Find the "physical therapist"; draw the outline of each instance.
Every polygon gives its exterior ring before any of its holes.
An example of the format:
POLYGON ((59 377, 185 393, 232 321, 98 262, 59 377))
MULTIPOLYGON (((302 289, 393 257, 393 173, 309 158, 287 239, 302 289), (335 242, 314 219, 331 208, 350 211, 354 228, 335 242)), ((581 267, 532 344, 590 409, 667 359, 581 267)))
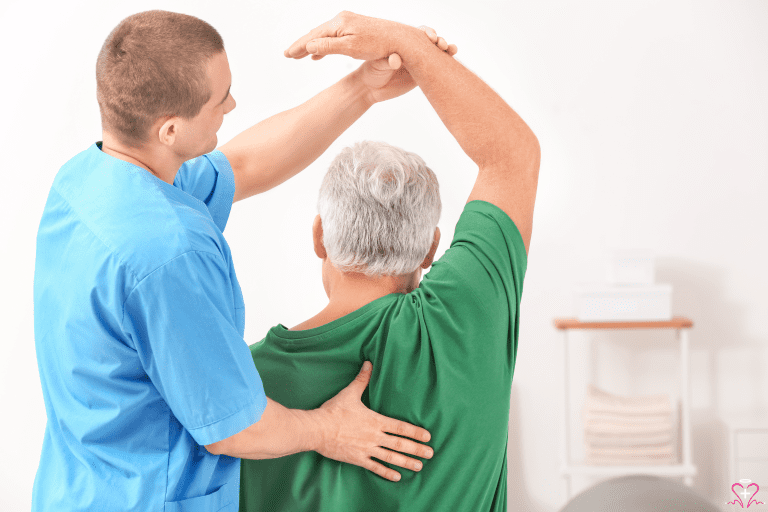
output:
MULTIPOLYGON (((224 230, 233 202, 270 190, 304 169, 373 104, 402 95, 416 85, 386 43, 400 24, 342 12, 336 17, 355 16, 354 30, 345 34, 366 61, 360 68, 302 105, 258 123, 215 151, 223 116, 235 107, 228 61, 220 34, 197 17, 163 11, 147 11, 126 18, 108 35, 96 62, 97 94, 102 123, 102 138, 61 166, 51 186, 37 235, 34 287, 34 326, 37 358, 48 422, 31 502, 33 511, 237 511, 240 458, 274 458, 312 449, 329 458, 361 466, 395 482, 400 474, 374 459, 414 471, 432 454, 427 430, 371 412, 359 400, 370 378, 370 362, 350 385, 316 411, 289 410, 266 397, 244 337, 245 308, 224 230)), ((286 57, 306 57, 306 44, 317 35, 311 32, 285 52, 286 57)), ((432 42, 453 56, 457 51, 427 27, 421 27, 432 42)))

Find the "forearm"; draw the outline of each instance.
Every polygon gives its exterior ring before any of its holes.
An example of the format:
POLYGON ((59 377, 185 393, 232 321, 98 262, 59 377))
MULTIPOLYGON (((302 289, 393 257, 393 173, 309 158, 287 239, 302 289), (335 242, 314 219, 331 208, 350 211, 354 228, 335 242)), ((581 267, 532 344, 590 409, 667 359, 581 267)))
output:
POLYGON ((275 115, 259 123, 238 135, 220 148, 234 165, 236 190, 234 201, 264 192, 284 182, 310 165, 350 126, 365 113, 372 104, 367 89, 356 80, 353 72, 304 103, 294 108, 275 115))
POLYGON ((402 33, 395 48, 408 72, 420 88, 440 118, 468 156, 481 168, 519 156, 527 159, 530 146, 528 142, 534 135, 528 126, 507 103, 482 80, 464 66, 457 60, 435 46, 420 29, 401 24, 402 33))
POLYGON ((237 434, 217 443, 205 447, 213 454, 222 454, 245 459, 268 459, 281 457, 304 451, 313 451, 321 442, 320 425, 314 421, 313 416, 317 412, 289 409, 272 400, 267 397, 267 406, 259 421, 237 434))

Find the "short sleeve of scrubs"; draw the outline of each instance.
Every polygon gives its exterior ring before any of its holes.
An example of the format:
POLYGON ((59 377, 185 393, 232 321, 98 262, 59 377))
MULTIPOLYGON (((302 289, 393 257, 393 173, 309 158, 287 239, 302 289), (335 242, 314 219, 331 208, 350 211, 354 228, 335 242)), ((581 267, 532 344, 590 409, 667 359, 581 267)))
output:
POLYGON ((234 175, 230 164, 225 155, 219 149, 209 153, 184 162, 175 177, 173 185, 206 204, 213 220, 223 232, 232 206, 232 201, 235 191, 234 175))
POLYGON ((122 326, 130 336, 146 373, 172 412, 199 445, 208 445, 236 434, 259 420, 267 404, 260 377, 253 363, 248 346, 237 330, 233 298, 234 291, 229 276, 228 266, 221 255, 202 251, 188 251, 168 261, 141 280, 130 293, 125 303, 122 326))

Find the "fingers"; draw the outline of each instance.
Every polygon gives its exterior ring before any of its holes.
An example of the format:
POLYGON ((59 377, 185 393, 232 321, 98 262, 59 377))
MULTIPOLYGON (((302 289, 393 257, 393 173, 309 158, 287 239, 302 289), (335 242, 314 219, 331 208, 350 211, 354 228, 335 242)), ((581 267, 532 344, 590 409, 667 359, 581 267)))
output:
POLYGON ((438 38, 436 33, 434 29, 431 28, 424 25, 423 25, 419 27, 418 28, 424 31, 430 39, 432 43, 437 43, 438 38))
MULTIPOLYGON (((405 438, 389 435, 385 435, 383 440, 380 443, 382 448, 389 448, 396 451, 413 455, 422 458, 431 459, 433 455, 433 450, 428 446, 420 444, 405 438)), ((393 461, 382 459, 388 462, 410 469, 414 469, 410 466, 406 466, 393 461)), ((412 461, 414 459, 408 459, 412 461)))
POLYGON ((314 39, 313 35, 315 31, 313 30, 289 46, 289 48, 284 51, 284 56, 299 59, 304 57, 310 53, 306 49, 306 45, 310 40, 314 39))
MULTIPOLYGON (((284 57, 290 57, 299 59, 304 57, 309 54, 306 48, 307 43, 313 39, 330 38, 336 37, 336 32, 342 22, 342 12, 340 14, 328 21, 313 29, 293 43, 284 52, 284 57)), ((321 53, 328 53, 328 50, 321 53)))
POLYGON ((423 25, 418 27, 426 33, 432 43, 437 45, 440 49, 447 52, 450 56, 455 55, 458 50, 456 45, 454 44, 449 45, 445 39, 441 37, 438 37, 436 32, 433 28, 423 25))
POLYGON ((397 466, 417 472, 422 469, 422 464, 420 461, 407 457, 403 454, 382 448, 377 448, 372 455, 378 459, 389 464, 397 466))
MULTIPOLYGON (((327 54, 344 53, 350 49, 345 46, 338 46, 348 44, 347 37, 341 37, 338 32, 343 22, 352 14, 343 12, 332 19, 313 29, 292 44, 284 52, 285 57, 300 59, 310 55, 312 60, 319 60, 327 54), (310 53, 307 46, 310 41, 315 41, 318 48, 310 53)), ((451 57, 457 53, 456 45, 449 45, 444 38, 438 36, 433 28, 423 25, 418 28, 423 30, 433 44, 437 45, 441 50, 446 51, 451 57)), ((390 69, 398 69, 401 65, 394 61, 390 63, 390 69)))
POLYGON ((324 55, 332 53, 331 44, 332 38, 320 38, 318 39, 314 39, 308 42, 305 46, 305 51, 310 54, 317 55, 324 55))
POLYGON ((368 458, 361 466, 386 479, 392 481, 398 482, 402 476, 397 472, 372 459, 368 458))
POLYGON ((380 419, 385 421, 383 431, 423 442, 428 442, 431 438, 430 433, 424 429, 405 422, 380 415, 380 419))
MULTIPOLYGON (((417 472, 421 470, 423 465, 420 461, 407 457, 403 454, 382 448, 377 448, 373 451, 372 456, 386 463, 408 469, 417 472)), ((367 459, 366 463, 362 466, 376 474, 391 481, 399 481, 401 477, 399 473, 379 463, 372 459, 367 459)))

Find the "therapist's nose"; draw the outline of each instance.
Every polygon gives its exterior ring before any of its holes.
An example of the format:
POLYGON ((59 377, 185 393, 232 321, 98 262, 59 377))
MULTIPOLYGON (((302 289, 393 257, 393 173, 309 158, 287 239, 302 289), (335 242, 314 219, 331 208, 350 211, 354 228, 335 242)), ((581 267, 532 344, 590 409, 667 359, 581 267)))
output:
POLYGON ((227 100, 228 104, 228 107, 225 113, 225 114, 228 113, 233 110, 236 106, 236 102, 233 95, 230 93, 229 99, 227 100))

